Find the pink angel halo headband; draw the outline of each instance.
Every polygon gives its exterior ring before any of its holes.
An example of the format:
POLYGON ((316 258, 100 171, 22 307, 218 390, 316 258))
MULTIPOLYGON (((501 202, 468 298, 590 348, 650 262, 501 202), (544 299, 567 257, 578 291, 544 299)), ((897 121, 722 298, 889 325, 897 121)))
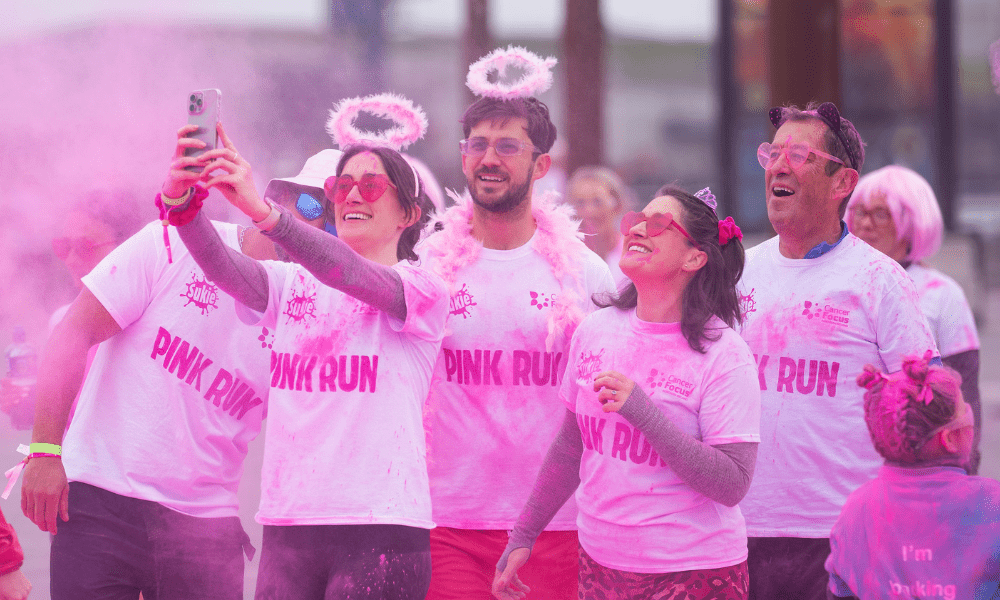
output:
MULTIPOLYGON (((325 128, 337 146, 343 151, 354 145, 361 144, 387 148, 399 152, 423 137, 428 127, 427 117, 423 110, 405 97, 389 93, 383 93, 360 98, 356 97, 342 100, 332 108, 325 128), (354 124, 361 111, 392 121, 396 125, 378 133, 359 130, 354 124)), ((415 180, 415 196, 419 195, 419 176, 410 164, 415 180)))
POLYGON ((470 66, 466 82, 467 87, 478 96, 507 100, 535 96, 549 89, 553 82, 552 68, 557 63, 557 59, 553 57, 542 58, 522 47, 509 46, 507 49, 499 48, 483 57, 470 66), (521 79, 505 84, 500 81, 509 67, 520 67, 525 69, 526 73, 521 79), (490 82, 487 77, 492 70, 497 70, 497 82, 490 82))
POLYGON ((398 152, 424 136, 428 125, 427 118, 423 110, 404 97, 388 93, 384 93, 360 98, 344 99, 334 106, 327 122, 326 129, 338 146, 343 150, 360 143, 389 148, 398 152), (396 125, 380 133, 363 131, 356 128, 354 122, 362 111, 393 121, 396 125))

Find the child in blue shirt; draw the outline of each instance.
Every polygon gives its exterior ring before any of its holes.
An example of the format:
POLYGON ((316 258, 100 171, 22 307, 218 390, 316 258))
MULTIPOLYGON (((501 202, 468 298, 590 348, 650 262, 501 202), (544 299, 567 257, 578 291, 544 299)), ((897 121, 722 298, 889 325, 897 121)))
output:
POLYGON ((865 420, 875 448, 886 460, 877 477, 856 490, 849 497, 831 533, 831 553, 825 564, 830 575, 828 599, 991 599, 1000 586, 1000 483, 992 479, 966 474, 973 442, 973 413, 960 392, 961 377, 950 368, 930 365, 930 352, 922 358, 908 357, 901 371, 887 375, 868 364, 856 382, 865 388, 865 420))

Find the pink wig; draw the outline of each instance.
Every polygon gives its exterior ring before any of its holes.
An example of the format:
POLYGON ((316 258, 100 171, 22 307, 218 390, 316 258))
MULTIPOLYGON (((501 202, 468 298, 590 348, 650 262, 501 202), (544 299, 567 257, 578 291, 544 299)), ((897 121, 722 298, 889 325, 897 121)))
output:
POLYGON ((872 172, 860 178, 849 202, 845 219, 849 229, 854 229, 851 207, 858 204, 867 208, 876 196, 884 196, 897 231, 897 239, 907 241, 909 248, 906 260, 916 262, 934 255, 939 249, 942 241, 943 223, 942 214, 932 188, 920 174, 906 167, 891 165, 872 172))

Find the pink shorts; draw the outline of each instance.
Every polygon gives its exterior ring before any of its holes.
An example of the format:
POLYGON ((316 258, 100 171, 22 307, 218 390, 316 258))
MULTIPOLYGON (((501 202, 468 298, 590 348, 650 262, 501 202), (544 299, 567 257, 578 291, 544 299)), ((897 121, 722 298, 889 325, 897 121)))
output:
MULTIPOLYGON (((491 589, 496 570, 496 564, 508 543, 508 532, 499 530, 469 530, 438 527, 430 531, 432 574, 427 600, 493 600, 491 589)), ((546 531, 539 536, 532 550, 530 559, 518 572, 520 579, 532 589, 529 596, 532 600, 576 600, 578 581, 578 537, 576 531, 546 531)))

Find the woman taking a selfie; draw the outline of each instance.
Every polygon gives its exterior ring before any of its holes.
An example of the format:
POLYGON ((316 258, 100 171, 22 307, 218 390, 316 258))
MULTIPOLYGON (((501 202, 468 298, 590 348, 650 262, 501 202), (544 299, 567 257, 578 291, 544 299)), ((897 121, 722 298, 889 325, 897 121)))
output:
POLYGON ((753 355, 732 326, 740 320, 739 298, 735 287, 743 267, 742 235, 731 219, 718 221, 713 196, 705 189, 695 197, 676 187, 664 186, 641 212, 623 216, 624 253, 619 266, 632 282, 583 321, 574 334, 560 393, 567 407, 564 423, 544 462, 534 488, 498 566, 493 588, 496 598, 522 598, 527 591, 516 572, 528 559, 532 543, 549 519, 575 490, 579 511, 579 598, 740 598, 747 598, 747 545, 745 524, 737 504, 750 486, 759 438, 759 392, 753 355))
MULTIPOLYGON (((273 332, 273 337, 261 341, 272 346, 272 366, 260 509, 256 519, 265 526, 257 598, 422 598, 429 586, 431 513, 421 411, 442 337, 449 298, 442 280, 413 264, 413 247, 433 209, 413 169, 385 140, 346 136, 358 106, 376 113, 388 100, 371 98, 342 102, 328 126, 345 153, 325 186, 339 238, 300 224, 285 211, 257 196, 248 164, 219 127, 224 147, 190 158, 181 156, 185 147, 199 147, 200 142, 184 137, 162 194, 175 199, 196 183, 219 190, 295 262, 257 262, 221 245, 208 219, 199 213, 178 228, 181 237, 210 280, 238 301, 245 321, 273 332), (204 166, 204 176, 183 169, 190 165, 204 166)), ((194 203, 179 208, 185 214, 198 209, 194 203)), ((412 142, 422 135, 424 125, 410 135, 412 142)), ((232 381, 230 394, 239 395, 238 381, 232 381)))

